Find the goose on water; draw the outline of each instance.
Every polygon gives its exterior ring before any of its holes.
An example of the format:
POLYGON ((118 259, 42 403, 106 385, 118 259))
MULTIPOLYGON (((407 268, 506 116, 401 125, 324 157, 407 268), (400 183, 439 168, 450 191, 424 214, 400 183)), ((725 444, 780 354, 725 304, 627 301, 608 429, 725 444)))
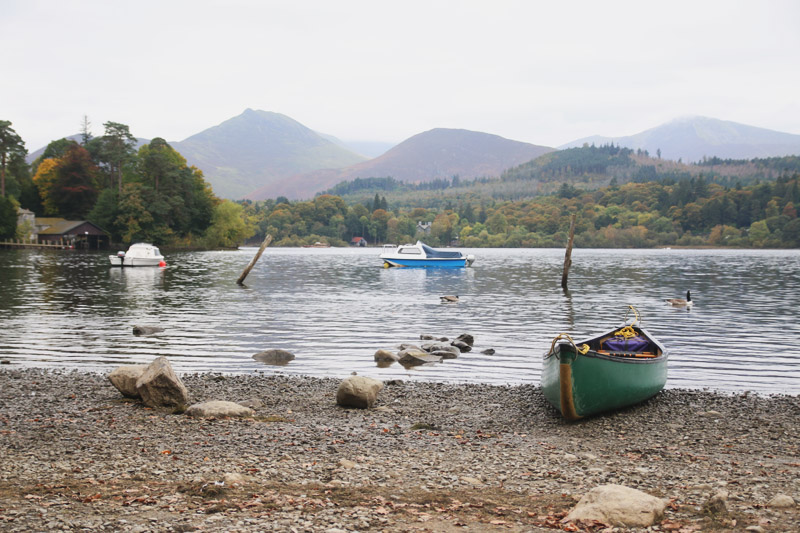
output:
POLYGON ((690 291, 687 290, 686 299, 677 298, 671 299, 666 299, 666 302, 672 306, 677 307, 690 307, 694 304, 691 299, 690 291))
POLYGON ((459 296, 457 295, 447 295, 443 296, 439 296, 442 303, 455 303, 459 301, 459 296))

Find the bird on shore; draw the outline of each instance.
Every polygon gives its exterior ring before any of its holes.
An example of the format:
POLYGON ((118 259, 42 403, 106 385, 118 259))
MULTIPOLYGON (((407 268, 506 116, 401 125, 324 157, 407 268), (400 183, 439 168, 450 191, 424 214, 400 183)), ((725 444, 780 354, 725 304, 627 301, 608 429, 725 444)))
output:
POLYGON ((444 296, 440 296, 440 299, 442 303, 456 303, 460 300, 458 295, 446 295, 444 296))
POLYGON ((690 291, 687 290, 686 299, 677 298, 671 299, 666 299, 666 302, 670 305, 674 307, 690 307, 694 304, 691 299, 690 291))

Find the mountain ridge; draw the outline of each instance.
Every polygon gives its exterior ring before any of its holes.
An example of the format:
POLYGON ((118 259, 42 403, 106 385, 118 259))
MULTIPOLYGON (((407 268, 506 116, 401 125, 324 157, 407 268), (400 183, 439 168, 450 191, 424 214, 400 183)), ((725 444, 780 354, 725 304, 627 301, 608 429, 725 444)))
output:
POLYGON ((201 169, 217 195, 222 197, 241 198, 257 188, 282 181, 289 176, 322 168, 336 168, 348 166, 367 159, 344 148, 285 115, 248 108, 241 114, 171 145, 185 157, 188 163, 201 169))
POLYGON ((342 181, 363 177, 392 177, 400 181, 413 182, 429 181, 441 178, 450 178, 456 175, 465 179, 488 176, 498 176, 507 168, 516 166, 555 149, 511 140, 491 134, 460 129, 436 128, 413 136, 397 145, 379 157, 338 170, 321 170, 295 176, 281 184, 264 186, 248 195, 248 199, 259 200, 277 196, 298 197, 298 182, 305 184, 308 191, 318 192, 329 188, 342 181))
POLYGON ((749 125, 702 116, 688 116, 679 118, 632 135, 617 137, 596 135, 575 140, 558 147, 560 149, 579 147, 585 144, 603 145, 612 143, 636 150, 646 150, 654 155, 660 150, 662 158, 690 162, 698 162, 705 158, 717 157, 721 159, 747 159, 796 155, 800 154, 800 135, 792 134, 749 125))

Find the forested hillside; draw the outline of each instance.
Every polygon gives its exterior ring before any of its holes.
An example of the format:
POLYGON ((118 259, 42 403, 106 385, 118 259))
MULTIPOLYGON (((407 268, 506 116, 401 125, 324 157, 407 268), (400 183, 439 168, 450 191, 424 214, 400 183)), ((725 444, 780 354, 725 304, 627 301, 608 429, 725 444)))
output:
POLYGON ((375 190, 373 198, 347 203, 342 197, 326 194, 307 202, 272 201, 246 203, 246 212, 258 223, 258 237, 270 232, 281 245, 299 245, 322 240, 340 246, 357 236, 366 237, 371 244, 388 242, 399 243, 422 239, 435 246, 456 245, 471 247, 548 247, 565 245, 571 215, 576 214, 576 245, 586 247, 721 246, 750 247, 800 247, 800 227, 796 208, 800 203, 800 178, 797 172, 779 171, 797 164, 797 159, 746 162, 762 175, 779 174, 773 182, 740 176, 749 185, 726 185, 737 173, 710 172, 708 176, 670 167, 659 174, 657 165, 653 180, 648 180, 630 150, 609 148, 601 158, 602 150, 569 151, 561 161, 549 154, 541 161, 494 181, 462 182, 458 180, 441 180, 437 187, 402 184, 391 179, 357 180, 334 187, 347 198, 362 197, 375 190), (430 233, 418 231, 418 222, 431 222, 430 233), (554 179, 559 175, 569 175, 577 185, 554 179), (582 187, 603 182, 611 184, 588 191, 582 187), (537 195, 543 184, 554 190, 551 194, 537 195), (628 183, 619 184, 617 178, 624 176, 628 183), (535 184, 523 193, 525 184, 535 184))

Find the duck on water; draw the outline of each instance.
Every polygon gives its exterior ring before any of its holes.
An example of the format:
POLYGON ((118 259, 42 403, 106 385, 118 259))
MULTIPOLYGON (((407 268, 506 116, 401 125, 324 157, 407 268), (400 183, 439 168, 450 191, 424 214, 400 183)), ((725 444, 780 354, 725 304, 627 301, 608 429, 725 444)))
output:
POLYGON ((687 290, 686 299, 679 298, 667 299, 666 298, 666 302, 670 305, 674 307, 692 307, 693 303, 691 297, 690 291, 687 290))

